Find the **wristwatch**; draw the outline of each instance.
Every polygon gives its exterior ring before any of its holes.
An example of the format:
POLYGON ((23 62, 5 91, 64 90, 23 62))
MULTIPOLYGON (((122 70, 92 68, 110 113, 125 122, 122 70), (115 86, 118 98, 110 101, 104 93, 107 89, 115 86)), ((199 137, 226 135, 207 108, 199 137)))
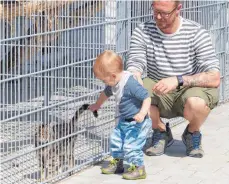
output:
POLYGON ((183 79, 181 75, 178 75, 177 77, 176 75, 178 82, 177 90, 178 88, 179 90, 182 85, 183 87, 183 79))

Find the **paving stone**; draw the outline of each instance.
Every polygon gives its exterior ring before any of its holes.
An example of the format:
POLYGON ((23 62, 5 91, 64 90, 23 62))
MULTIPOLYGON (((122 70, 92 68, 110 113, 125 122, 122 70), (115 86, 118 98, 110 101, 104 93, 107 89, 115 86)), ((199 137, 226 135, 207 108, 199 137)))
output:
POLYGON ((166 154, 156 157, 145 156, 146 169, 147 173, 147 178, 143 180, 131 181, 123 180, 121 175, 104 175, 100 174, 100 167, 97 165, 73 176, 63 181, 59 182, 59 184, 71 184, 75 183, 80 184, 118 184, 116 183, 125 184, 229 184, 229 146, 228 142, 229 138, 229 103, 220 106, 213 110, 207 119, 204 125, 201 129, 203 134, 203 145, 206 155, 202 158, 195 158, 187 157, 185 153, 185 147, 181 140, 181 136, 188 123, 183 123, 172 128, 172 130, 175 140, 174 144, 166 150, 166 154))

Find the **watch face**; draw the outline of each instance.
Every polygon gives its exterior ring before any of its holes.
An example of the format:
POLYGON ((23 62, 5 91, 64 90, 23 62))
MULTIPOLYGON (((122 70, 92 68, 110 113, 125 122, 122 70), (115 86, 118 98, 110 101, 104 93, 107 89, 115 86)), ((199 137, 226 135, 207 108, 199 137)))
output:
POLYGON ((177 76, 178 82, 179 84, 177 85, 182 86, 183 84, 183 80, 182 76, 177 76))
POLYGON ((179 83, 183 82, 182 81, 180 77, 179 78, 179 83))

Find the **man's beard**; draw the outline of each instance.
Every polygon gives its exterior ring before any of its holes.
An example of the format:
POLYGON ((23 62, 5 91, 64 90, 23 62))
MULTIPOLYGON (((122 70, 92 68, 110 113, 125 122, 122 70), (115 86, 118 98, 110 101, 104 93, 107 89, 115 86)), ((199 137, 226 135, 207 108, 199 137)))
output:
POLYGON ((157 21, 159 22, 156 21, 158 28, 162 30, 172 27, 173 23, 174 25, 175 19, 171 20, 173 21, 170 21, 169 25, 167 22, 163 22, 157 21))

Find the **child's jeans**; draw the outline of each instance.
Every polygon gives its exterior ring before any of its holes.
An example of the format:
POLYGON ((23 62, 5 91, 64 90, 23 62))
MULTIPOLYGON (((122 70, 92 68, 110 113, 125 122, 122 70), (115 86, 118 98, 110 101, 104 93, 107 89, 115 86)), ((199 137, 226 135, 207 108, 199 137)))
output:
POLYGON ((151 119, 147 118, 141 123, 137 123, 136 121, 128 122, 126 122, 120 118, 118 125, 116 126, 111 135, 110 143, 110 147, 111 155, 114 158, 124 159, 128 164, 133 164, 137 166, 141 166, 144 165, 143 155, 143 151, 142 150, 147 138, 147 136, 149 132, 152 128, 152 124, 151 119))

